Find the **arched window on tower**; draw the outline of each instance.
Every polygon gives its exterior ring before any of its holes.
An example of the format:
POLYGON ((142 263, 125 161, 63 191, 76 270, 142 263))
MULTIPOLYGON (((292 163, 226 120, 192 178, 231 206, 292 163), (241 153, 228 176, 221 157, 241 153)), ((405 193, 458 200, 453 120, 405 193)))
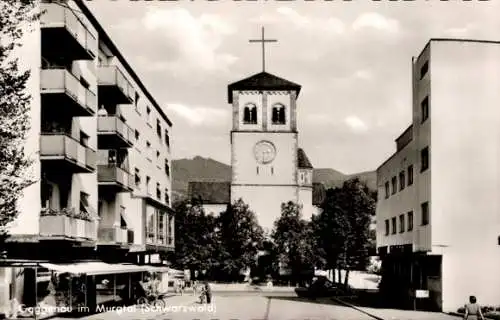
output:
POLYGON ((277 103, 278 104, 273 105, 272 112, 272 124, 284 124, 286 123, 285 106, 281 104, 277 103))
POLYGON ((246 124, 257 124, 257 109, 256 105, 252 103, 248 103, 244 108, 244 113, 243 122, 246 124))

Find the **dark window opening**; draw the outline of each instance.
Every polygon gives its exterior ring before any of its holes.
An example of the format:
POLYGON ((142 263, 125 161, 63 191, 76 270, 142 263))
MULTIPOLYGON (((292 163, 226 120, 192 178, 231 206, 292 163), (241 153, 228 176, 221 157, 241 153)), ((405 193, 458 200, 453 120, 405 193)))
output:
POLYGON ((257 124, 257 108, 255 104, 250 104, 252 103, 248 104, 244 107, 244 117, 243 122, 246 124, 257 124))
POLYGON ((275 124, 284 124, 286 123, 285 106, 284 106, 281 104, 277 104, 273 106, 272 111, 272 123, 275 124))
POLYGON ((421 173, 429 168, 429 151, 428 147, 425 147, 425 148, 421 150, 421 173))

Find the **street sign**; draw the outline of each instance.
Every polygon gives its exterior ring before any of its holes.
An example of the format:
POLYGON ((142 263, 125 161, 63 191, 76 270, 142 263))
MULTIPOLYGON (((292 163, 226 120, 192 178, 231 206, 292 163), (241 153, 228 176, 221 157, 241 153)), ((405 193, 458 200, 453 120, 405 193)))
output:
POLYGON ((417 297, 415 298, 429 298, 429 291, 427 290, 416 290, 415 296, 417 297))

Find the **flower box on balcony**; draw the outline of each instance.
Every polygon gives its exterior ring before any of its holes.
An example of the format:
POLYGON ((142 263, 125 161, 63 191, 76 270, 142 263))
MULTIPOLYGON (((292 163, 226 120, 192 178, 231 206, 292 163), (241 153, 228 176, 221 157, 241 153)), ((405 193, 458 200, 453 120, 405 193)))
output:
POLYGON ((60 216, 54 215, 49 215, 45 216, 40 216, 40 234, 44 236, 52 236, 71 237, 72 234, 71 229, 71 222, 69 216, 59 215, 60 216))

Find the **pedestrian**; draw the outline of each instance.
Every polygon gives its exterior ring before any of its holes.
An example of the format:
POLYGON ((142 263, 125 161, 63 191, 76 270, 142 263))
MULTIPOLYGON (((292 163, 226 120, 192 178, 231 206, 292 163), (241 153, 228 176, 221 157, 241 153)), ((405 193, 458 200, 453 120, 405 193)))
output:
POLYGON ((206 300, 206 301, 209 305, 211 302, 212 295, 210 286, 208 282, 209 281, 205 281, 204 285, 206 300))
POLYGON ((484 320, 484 317, 481 311, 481 308, 479 304, 477 304, 477 300, 475 296, 470 296, 469 299, 469 303, 465 305, 465 311, 464 320, 484 320))

